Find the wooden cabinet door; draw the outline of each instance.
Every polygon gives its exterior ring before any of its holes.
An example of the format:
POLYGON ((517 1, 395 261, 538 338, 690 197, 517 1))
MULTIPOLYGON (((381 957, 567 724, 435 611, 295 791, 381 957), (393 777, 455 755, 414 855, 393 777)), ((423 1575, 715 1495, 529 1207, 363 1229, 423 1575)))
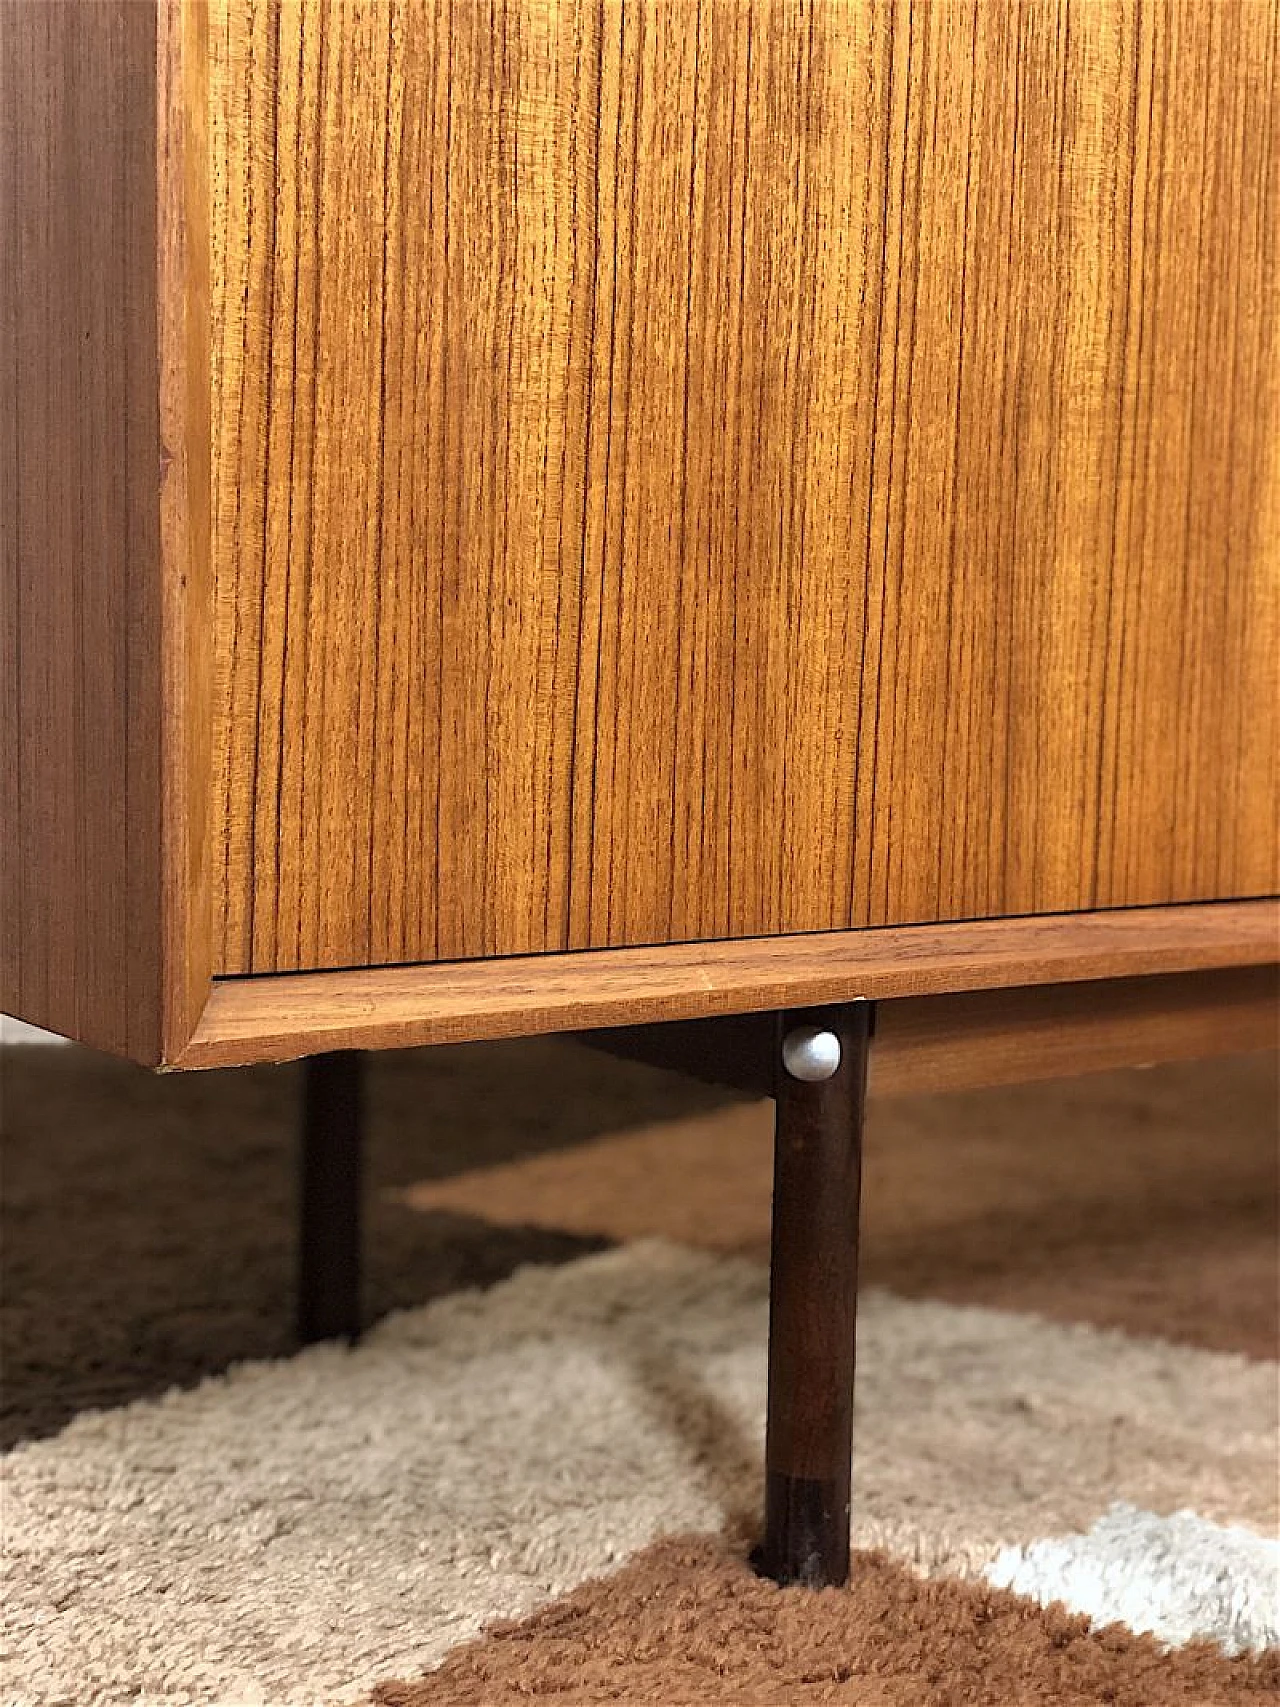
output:
POLYGON ((870 0, 520 0, 212 0, 210 34, 218 969, 225 973, 402 962, 1254 895, 1275 891, 1280 506, 1276 4, 872 4, 870 0))

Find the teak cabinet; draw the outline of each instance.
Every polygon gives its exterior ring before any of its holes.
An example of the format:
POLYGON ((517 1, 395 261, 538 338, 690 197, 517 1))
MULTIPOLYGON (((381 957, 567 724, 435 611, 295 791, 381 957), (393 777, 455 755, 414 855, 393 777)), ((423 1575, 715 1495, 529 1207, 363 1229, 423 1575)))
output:
POLYGON ((846 1572, 859 1146, 865 1089, 967 1085, 1274 1041, 1280 779, 1280 18, 1276 0, 502 0, 0 0, 0 462, 5 640, 0 1009, 155 1066, 194 1067, 307 1055, 299 1322, 306 1337, 358 1328, 358 1049, 561 1029, 777 1098, 765 1567, 782 1580, 839 1581, 846 1572))
POLYGON ((1275 4, 901 4, 832 0, 306 0, 26 5, 3 11, 4 590, 6 603, 3 1007, 140 1061, 196 1066, 320 1048, 708 1013, 856 993, 898 996, 1272 959, 1275 915, 1237 902, 1275 894, 1280 576, 1280 223, 1275 4))

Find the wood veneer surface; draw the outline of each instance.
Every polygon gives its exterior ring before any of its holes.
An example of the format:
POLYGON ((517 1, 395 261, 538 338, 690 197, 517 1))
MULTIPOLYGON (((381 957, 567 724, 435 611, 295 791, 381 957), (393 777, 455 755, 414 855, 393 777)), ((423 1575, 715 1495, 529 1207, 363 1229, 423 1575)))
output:
POLYGON ((910 1095, 1086 1074, 1119 1068, 1276 1049, 1280 1042, 1280 977, 1275 966, 1252 967, 1046 985, 889 1001, 879 1006, 872 1083, 878 1093, 910 1095))
POLYGON ((103 1048, 155 1063, 184 1046, 209 990, 211 906, 205 839, 210 762, 208 275, 202 138, 205 58, 195 5, 0 1, 0 602, 3 608, 3 759, 0 792, 0 1009, 103 1048))
MULTIPOLYGON (((340 1049, 391 1048, 709 1017, 868 998, 928 997, 1150 975, 1270 967, 1280 960, 1280 905, 1261 901, 966 923, 520 957, 507 960, 219 979, 187 1049, 173 1063, 180 1067, 226 1066, 340 1049)), ((1033 1003, 1021 1019, 1013 996, 993 1022, 1002 1034, 1053 1023, 1042 1003, 1033 1003)), ((1079 1025, 1071 1024, 1052 1048, 1060 1061, 1083 1059, 1079 1025)), ((1124 1024, 1123 1006, 1112 1012, 1124 1024)))
POLYGON ((227 973, 428 960, 1264 894, 1276 890, 1278 450, 1276 4, 869 5, 860 0, 560 0, 485 7, 440 0, 213 0, 211 23, 215 429, 217 967, 227 973))

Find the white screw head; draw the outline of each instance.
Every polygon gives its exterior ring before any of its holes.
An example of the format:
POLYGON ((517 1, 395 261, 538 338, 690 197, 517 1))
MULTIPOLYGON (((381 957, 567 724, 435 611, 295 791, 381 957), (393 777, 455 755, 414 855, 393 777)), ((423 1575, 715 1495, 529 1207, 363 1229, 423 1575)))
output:
POLYGON ((839 1068, 841 1060, 840 1040, 834 1032, 816 1027, 805 1026, 796 1028, 787 1034, 782 1043, 783 1064, 791 1077, 804 1082, 822 1082, 832 1077, 839 1068))

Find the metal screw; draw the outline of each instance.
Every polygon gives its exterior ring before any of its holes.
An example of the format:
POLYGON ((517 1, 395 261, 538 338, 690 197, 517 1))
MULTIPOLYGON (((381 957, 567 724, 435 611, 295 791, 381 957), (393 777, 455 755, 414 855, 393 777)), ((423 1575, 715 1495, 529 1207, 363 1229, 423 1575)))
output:
POLYGON ((841 1060, 841 1048, 839 1038, 832 1031, 810 1026, 802 1026, 786 1034, 782 1046, 783 1065, 792 1077, 803 1082, 820 1082, 831 1078, 838 1070, 841 1060))

